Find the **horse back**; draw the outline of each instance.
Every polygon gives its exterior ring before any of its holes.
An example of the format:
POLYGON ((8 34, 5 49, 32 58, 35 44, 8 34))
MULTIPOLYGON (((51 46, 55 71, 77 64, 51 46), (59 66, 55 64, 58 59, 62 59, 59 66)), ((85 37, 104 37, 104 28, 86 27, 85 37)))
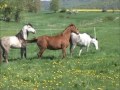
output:
POLYGON ((15 36, 11 36, 7 37, 2 37, 1 39, 1 43, 3 47, 7 47, 16 48, 20 48, 21 47, 21 43, 19 39, 18 41, 18 38, 15 36))

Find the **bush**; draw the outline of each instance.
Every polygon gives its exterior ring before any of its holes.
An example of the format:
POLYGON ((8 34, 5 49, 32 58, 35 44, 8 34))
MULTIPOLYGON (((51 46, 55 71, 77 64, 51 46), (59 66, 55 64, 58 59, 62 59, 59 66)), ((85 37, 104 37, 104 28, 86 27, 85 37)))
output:
POLYGON ((105 21, 113 21, 114 19, 115 18, 111 16, 107 16, 102 20, 105 21))
POLYGON ((16 22, 19 22, 20 20, 20 14, 21 10, 20 9, 16 9, 16 10, 14 14, 14 18, 16 22))
POLYGON ((103 12, 107 12, 107 9, 103 8, 102 11, 103 12))
POLYGON ((4 7, 2 14, 3 12, 3 20, 7 22, 9 22, 11 20, 12 16, 11 13, 12 15, 12 9, 14 8, 10 7, 6 7, 5 9, 4 7))
POLYGON ((67 12, 66 11, 66 9, 62 9, 58 12, 63 13, 67 12))

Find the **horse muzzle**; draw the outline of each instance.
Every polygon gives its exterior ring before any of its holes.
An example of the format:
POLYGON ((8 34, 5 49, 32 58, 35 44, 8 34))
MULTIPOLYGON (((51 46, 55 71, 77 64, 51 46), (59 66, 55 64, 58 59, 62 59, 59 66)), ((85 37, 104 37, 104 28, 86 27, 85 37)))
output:
POLYGON ((34 35, 36 32, 33 32, 34 35))
POLYGON ((76 34, 78 35, 79 34, 79 30, 76 34))

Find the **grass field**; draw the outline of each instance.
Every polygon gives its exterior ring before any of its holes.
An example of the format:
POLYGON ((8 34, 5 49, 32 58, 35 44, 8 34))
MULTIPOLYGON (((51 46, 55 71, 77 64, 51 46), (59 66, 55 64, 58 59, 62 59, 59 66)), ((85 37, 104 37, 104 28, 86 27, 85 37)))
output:
POLYGON ((4 62, 0 64, 0 90, 119 90, 120 86, 119 84, 120 76, 120 60, 119 62, 120 54, 120 20, 119 13, 112 13, 92 12, 81 12, 77 14, 54 13, 36 13, 38 14, 30 13, 22 13, 21 16, 21 22, 19 23, 12 22, 8 23, 1 21, 0 22, 0 37, 5 36, 11 35, 15 35, 22 28, 24 24, 29 22, 32 23, 35 28, 37 32, 35 35, 31 34, 29 35, 29 39, 42 35, 55 35, 63 31, 70 23, 74 23, 81 33, 86 32, 94 36, 93 28, 96 27, 97 39, 98 37, 99 43, 99 50, 97 51, 96 52, 95 48, 91 45, 89 52, 83 51, 82 55, 78 58, 79 46, 75 49, 73 57, 71 59, 69 52, 69 47, 67 50, 67 56, 65 59, 61 59, 62 54, 60 50, 58 51, 46 50, 44 54, 43 55, 42 59, 38 59, 37 56, 38 48, 36 44, 28 44, 27 49, 27 51, 28 59, 20 59, 20 50, 15 49, 11 49, 9 55, 9 63, 7 64, 4 62))

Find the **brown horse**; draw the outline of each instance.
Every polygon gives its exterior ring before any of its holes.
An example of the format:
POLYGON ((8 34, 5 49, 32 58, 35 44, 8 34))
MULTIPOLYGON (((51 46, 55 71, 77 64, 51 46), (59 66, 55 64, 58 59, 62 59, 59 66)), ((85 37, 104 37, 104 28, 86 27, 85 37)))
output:
POLYGON ((37 38, 35 38, 31 40, 27 40, 28 43, 37 42, 37 44, 40 49, 39 54, 38 52, 38 57, 41 57, 43 53, 46 49, 55 50, 62 49, 63 57, 62 57, 63 59, 66 55, 66 48, 69 46, 70 36, 72 32, 78 34, 79 32, 77 28, 76 28, 74 24, 72 24, 68 26, 62 33, 55 36, 47 36, 43 35, 45 36, 40 36, 37 38))

